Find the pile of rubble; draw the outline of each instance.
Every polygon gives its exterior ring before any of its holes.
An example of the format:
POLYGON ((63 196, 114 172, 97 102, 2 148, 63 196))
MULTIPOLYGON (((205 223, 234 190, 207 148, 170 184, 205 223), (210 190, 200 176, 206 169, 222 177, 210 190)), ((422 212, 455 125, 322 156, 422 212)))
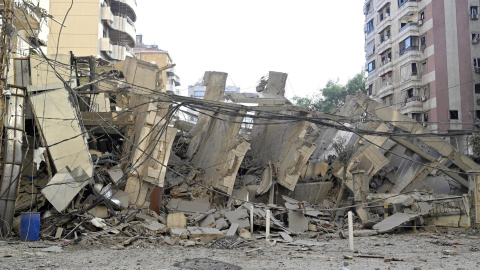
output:
POLYGON ((15 85, 10 85, 13 94, 7 103, 8 114, 5 120, 5 144, 3 151, 3 172, 0 188, 0 206, 3 234, 13 235, 18 229, 21 212, 41 212, 41 238, 46 239, 79 242, 107 235, 117 235, 128 240, 119 241, 119 249, 145 238, 173 245, 211 245, 215 247, 232 248, 250 244, 266 238, 278 242, 302 243, 292 238, 310 231, 316 234, 344 234, 346 214, 351 209, 355 212, 356 235, 372 235, 407 228, 450 227, 470 227, 478 222, 475 205, 479 205, 476 187, 479 166, 442 138, 434 134, 412 119, 359 93, 348 99, 335 115, 325 114, 294 106, 284 97, 287 74, 272 72, 260 82, 256 93, 225 93, 226 73, 206 72, 203 81, 207 89, 203 100, 166 93, 160 76, 165 70, 155 65, 131 58, 113 65, 91 58, 79 58, 72 55, 59 55, 56 62, 36 56, 14 60, 15 85), (182 114, 197 112, 197 122, 182 120, 182 114))

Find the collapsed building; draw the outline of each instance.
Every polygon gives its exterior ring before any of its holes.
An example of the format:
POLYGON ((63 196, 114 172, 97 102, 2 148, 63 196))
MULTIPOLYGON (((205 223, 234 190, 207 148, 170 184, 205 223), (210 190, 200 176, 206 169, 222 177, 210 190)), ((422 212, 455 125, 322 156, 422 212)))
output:
POLYGON ((121 233, 131 237, 136 233, 169 234, 168 243, 201 238, 210 241, 227 236, 241 235, 243 240, 250 238, 254 227, 262 231, 269 222, 285 241, 292 241, 290 235, 300 234, 308 230, 331 232, 342 229, 347 210, 355 210, 359 227, 372 230, 368 233, 384 233, 398 229, 407 224, 426 227, 476 227, 480 220, 478 210, 479 165, 457 150, 438 134, 434 134, 414 120, 371 99, 361 92, 348 98, 335 114, 327 114, 292 105, 285 97, 286 73, 270 72, 268 78, 262 78, 255 93, 225 93, 227 73, 206 71, 204 78, 206 92, 203 100, 166 93, 159 84, 161 67, 131 57, 114 65, 92 57, 77 57, 73 55, 57 55, 51 59, 39 56, 13 59, 14 82, 9 87, 11 95, 6 101, 2 154, 2 179, 0 183, 0 215, 4 237, 17 229, 21 212, 41 212, 41 234, 43 238, 84 240, 108 233, 121 233), (194 124, 181 119, 183 107, 198 112, 198 122, 194 124))

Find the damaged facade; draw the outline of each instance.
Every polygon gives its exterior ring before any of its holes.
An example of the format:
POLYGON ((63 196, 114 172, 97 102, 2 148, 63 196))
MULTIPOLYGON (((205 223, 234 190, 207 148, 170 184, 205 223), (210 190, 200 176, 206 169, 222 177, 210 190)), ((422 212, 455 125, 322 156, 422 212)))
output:
POLYGON ((7 115, 4 121, 4 137, 0 208, 3 235, 17 232, 21 212, 41 212, 40 236, 44 238, 82 241, 106 234, 120 234, 132 237, 142 234, 161 235, 166 243, 189 245, 213 243, 215 247, 232 248, 250 243, 255 232, 269 231, 269 227, 280 232, 272 236, 293 243, 292 237, 308 230, 321 233, 342 232, 347 210, 356 212, 357 227, 370 230, 365 234, 387 233, 403 226, 476 227, 480 219, 478 214, 479 166, 443 139, 412 119, 369 98, 361 92, 348 98, 335 114, 325 114, 294 106, 284 97, 287 74, 274 72, 262 79, 255 93, 225 93, 227 73, 206 71, 203 82, 206 88, 204 100, 167 93, 161 82, 163 69, 154 64, 130 57, 113 65, 96 58, 61 54, 47 57, 37 56, 14 59, 14 81, 10 86, 13 95, 6 101, 7 115), (332 145, 340 139, 352 150, 349 159, 343 165, 332 145), (178 112, 185 108, 198 112, 199 118, 196 124, 180 120, 178 112))

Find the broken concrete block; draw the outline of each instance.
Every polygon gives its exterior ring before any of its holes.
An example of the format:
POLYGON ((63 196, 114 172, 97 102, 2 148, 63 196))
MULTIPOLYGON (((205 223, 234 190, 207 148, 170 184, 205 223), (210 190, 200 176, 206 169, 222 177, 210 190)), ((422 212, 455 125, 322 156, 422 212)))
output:
POLYGON ((179 244, 185 247, 189 247, 197 245, 196 244, 196 242, 194 241, 180 240, 179 244))
POLYGON ((169 228, 170 234, 173 237, 183 239, 188 239, 190 233, 188 232, 190 231, 185 228, 169 228))
POLYGON ((148 222, 153 221, 157 221, 157 219, 151 216, 144 213, 138 213, 136 214, 135 215, 135 219, 139 221, 144 221, 148 222))
POLYGON ((97 206, 88 211, 88 213, 89 213, 95 217, 101 218, 105 218, 109 217, 108 208, 104 206, 97 206))
POLYGON ((309 219, 305 217, 303 213, 300 211, 295 211, 289 210, 288 215, 289 226, 289 230, 293 231, 294 232, 304 232, 308 230, 309 223, 309 219))
POLYGON ((170 228, 185 228, 187 227, 187 223, 185 215, 182 213, 172 213, 174 214, 169 214, 167 217, 167 227, 170 228))
POLYGON ((240 229, 238 234, 240 235, 238 236, 245 238, 250 238, 248 239, 252 238, 252 234, 250 233, 251 232, 245 229, 240 229))
POLYGON ((315 164, 315 169, 314 171, 315 175, 321 175, 323 177, 325 176, 328 170, 328 163, 322 162, 315 164))
POLYGON ((123 172, 119 166, 116 166, 111 169, 107 171, 108 174, 111 180, 116 184, 120 181, 123 176, 123 172))
POLYGON ((209 228, 215 227, 216 223, 215 219, 213 215, 209 215, 203 219, 199 222, 200 227, 204 227, 209 228))
POLYGON ((77 167, 75 170, 71 171, 67 168, 61 169, 50 181, 46 187, 42 189, 42 193, 45 197, 55 208, 59 212, 63 212, 73 199, 89 182, 90 177, 88 175, 83 169, 82 167, 77 167), (61 196, 57 195, 61 193, 61 196))
POLYGON ((225 235, 230 236, 231 236, 235 235, 239 227, 239 224, 237 223, 233 223, 228 230, 227 234, 225 235))
POLYGON ((231 224, 237 223, 239 228, 249 228, 250 226, 249 215, 248 210, 242 207, 238 207, 235 211, 225 212, 225 217, 229 220, 231 224))
POLYGON ((168 227, 163 224, 162 224, 157 221, 148 221, 150 222, 143 223, 142 226, 146 229, 150 231, 152 233, 156 234, 160 233, 164 233, 168 231, 168 227))
POLYGON ((191 227, 187 227, 189 234, 190 238, 197 238, 201 239, 206 238, 211 238, 215 240, 220 238, 224 236, 224 234, 217 229, 213 228, 205 228, 191 227))
POLYGON ((177 199, 173 199, 169 201, 167 207, 170 211, 177 212, 182 212, 187 215, 192 215, 196 213, 205 213, 209 211, 211 206, 207 198, 201 198, 203 199, 198 199, 194 201, 186 201, 177 199))
POLYGON ((220 229, 218 230, 222 230, 228 228, 228 224, 226 220, 223 218, 221 218, 215 221, 215 228, 220 229))

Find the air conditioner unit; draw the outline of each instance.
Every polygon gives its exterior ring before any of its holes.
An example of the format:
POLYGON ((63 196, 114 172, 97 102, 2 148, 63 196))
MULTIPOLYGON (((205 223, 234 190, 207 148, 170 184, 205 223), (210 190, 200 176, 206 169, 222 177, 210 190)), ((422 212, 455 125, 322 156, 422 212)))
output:
POLYGON ((477 14, 471 14, 471 19, 474 20, 478 20, 479 19, 479 15, 477 14))
POLYGON ((423 25, 423 21, 421 18, 418 22, 418 26, 422 26, 423 25))
POLYGON ((422 103, 423 102, 427 100, 427 97, 426 96, 422 96, 421 99, 422 103))
POLYGON ((475 67, 475 71, 476 73, 480 73, 480 67, 475 67))

